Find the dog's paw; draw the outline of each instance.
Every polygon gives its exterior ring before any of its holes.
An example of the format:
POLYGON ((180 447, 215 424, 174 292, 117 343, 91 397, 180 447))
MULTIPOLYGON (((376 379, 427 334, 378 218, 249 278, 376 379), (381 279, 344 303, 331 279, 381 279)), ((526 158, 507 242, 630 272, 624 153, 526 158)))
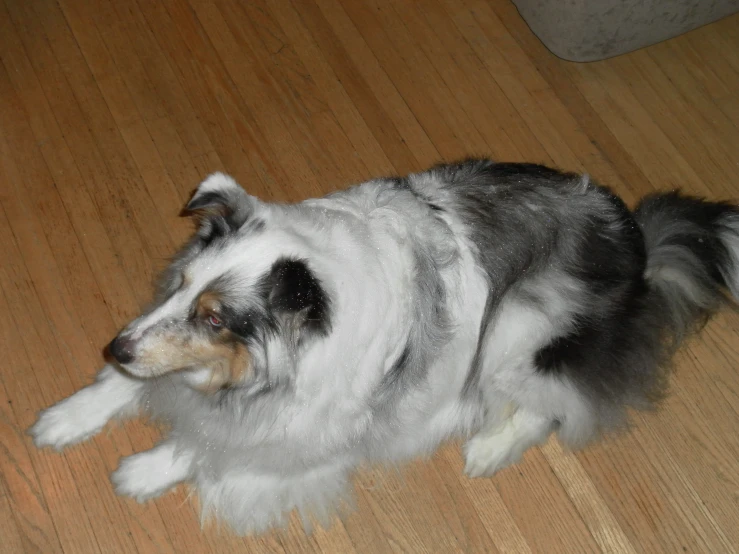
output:
POLYGON ((470 477, 488 477, 505 468, 517 462, 522 458, 524 450, 515 443, 506 432, 492 435, 478 435, 470 439, 465 446, 465 473, 470 477))
POLYGON ((81 442, 97 434, 107 422, 90 418, 89 410, 73 396, 41 412, 38 419, 28 432, 32 437, 36 446, 40 448, 49 446, 59 450, 67 446, 81 442))
POLYGON ((179 483, 188 479, 191 475, 190 471, 192 456, 184 453, 176 454, 173 444, 163 443, 151 450, 124 458, 121 462, 119 468, 112 474, 111 479, 118 494, 134 498, 139 502, 143 502, 159 496, 179 483))
POLYGON ((111 480, 118 495, 131 497, 142 503, 159 496, 174 485, 167 478, 167 472, 157 464, 148 451, 140 454, 133 455, 123 459, 118 468, 111 476, 111 480))

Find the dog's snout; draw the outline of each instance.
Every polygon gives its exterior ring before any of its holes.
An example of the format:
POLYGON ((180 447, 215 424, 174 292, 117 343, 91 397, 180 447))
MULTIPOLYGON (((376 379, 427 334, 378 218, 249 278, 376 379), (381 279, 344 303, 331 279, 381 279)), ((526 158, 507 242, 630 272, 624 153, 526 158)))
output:
POLYGON ((109 352, 119 363, 124 364, 132 362, 134 358, 134 341, 130 338, 118 335, 109 345, 108 349, 109 352))

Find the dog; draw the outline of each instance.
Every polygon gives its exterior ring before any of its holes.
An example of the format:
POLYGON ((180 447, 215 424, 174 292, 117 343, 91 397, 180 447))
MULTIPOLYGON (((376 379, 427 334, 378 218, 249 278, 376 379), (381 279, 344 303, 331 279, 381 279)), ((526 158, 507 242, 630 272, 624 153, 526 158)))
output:
POLYGON ((577 448, 625 425, 629 408, 650 409, 665 393, 670 358, 682 340, 722 306, 739 297, 739 208, 728 203, 709 202, 672 192, 645 197, 633 212, 611 191, 584 176, 535 165, 473 159, 406 176, 376 179, 324 197, 290 205, 265 203, 249 195, 232 178, 217 172, 201 182, 185 210, 196 217, 197 230, 162 276, 153 305, 121 331, 108 347, 111 359, 91 385, 42 412, 30 432, 37 446, 62 448, 94 436, 112 419, 144 413, 168 428, 166 439, 151 450, 125 458, 111 477, 117 492, 145 502, 186 481, 198 491, 204 519, 214 513, 240 534, 257 533, 282 524, 293 509, 307 521, 324 521, 349 499, 351 472, 363 464, 396 464, 432 453, 442 442, 463 437, 467 475, 487 477, 519 460, 526 449, 544 443, 553 432, 566 447, 577 448))

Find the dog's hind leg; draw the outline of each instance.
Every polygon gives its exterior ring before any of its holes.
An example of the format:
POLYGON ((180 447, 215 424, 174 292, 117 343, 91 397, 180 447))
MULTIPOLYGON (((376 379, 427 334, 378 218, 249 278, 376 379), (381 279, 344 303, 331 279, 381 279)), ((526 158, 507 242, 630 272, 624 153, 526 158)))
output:
POLYGON ((471 477, 489 476, 506 467, 520 460, 523 454, 528 448, 544 443, 555 427, 555 422, 549 418, 520 407, 508 409, 514 410, 507 419, 497 420, 481 430, 466 443, 464 450, 466 463, 465 472, 471 477))
POLYGON ((136 413, 143 383, 125 375, 110 365, 106 365, 99 373, 96 382, 88 386, 40 413, 39 418, 29 431, 37 447, 51 446, 59 450, 65 447, 85 440, 95 435, 114 417, 124 417, 136 413))
POLYGON ((180 482, 188 480, 192 475, 192 467, 193 457, 190 452, 178 450, 173 441, 166 441, 147 451, 124 458, 121 462, 118 469, 112 474, 111 479, 114 484, 118 494, 135 498, 139 503, 160 495, 180 482))

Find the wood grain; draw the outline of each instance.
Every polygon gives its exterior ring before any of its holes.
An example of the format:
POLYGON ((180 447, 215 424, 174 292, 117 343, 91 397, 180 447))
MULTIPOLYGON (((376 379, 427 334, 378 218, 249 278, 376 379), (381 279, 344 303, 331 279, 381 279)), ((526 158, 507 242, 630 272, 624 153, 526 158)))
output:
POLYGON ((679 188, 716 198, 739 200, 739 15, 664 43, 605 62, 573 64, 558 60, 540 44, 508 0, 180 0, 112 2, 105 0, 2 0, 0 8, 0 344, 0 553, 296 552, 355 553, 397 552, 730 553, 739 550, 739 315, 723 312, 679 353, 670 396, 658 412, 636 415, 630 431, 573 454, 553 442, 527 453, 522 463, 490 479, 466 479, 457 443, 401 469, 366 469, 356 476, 356 510, 307 536, 295 517, 287 529, 245 539, 211 526, 201 530, 195 500, 180 489, 144 506, 115 496, 107 477, 121 457, 151 447, 158 434, 138 421, 115 426, 89 442, 59 454, 35 449, 25 433, 38 411, 89 382, 101 364, 101 348, 150 298, 150 281, 192 229, 177 213, 201 178, 214 170, 227 170, 257 195, 273 201, 297 201, 376 176, 414 171, 440 161, 481 154, 511 161, 535 161, 585 171, 616 189, 630 204, 649 191, 679 188))

